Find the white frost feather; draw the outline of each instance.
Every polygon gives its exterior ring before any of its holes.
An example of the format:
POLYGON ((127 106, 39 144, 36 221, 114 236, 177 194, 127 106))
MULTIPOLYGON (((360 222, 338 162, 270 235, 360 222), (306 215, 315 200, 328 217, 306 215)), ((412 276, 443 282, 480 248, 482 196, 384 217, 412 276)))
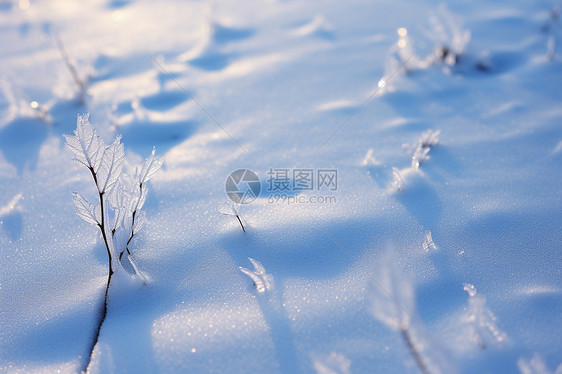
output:
POLYGON ((273 277, 269 274, 268 274, 263 266, 259 261, 249 258, 254 267, 253 271, 243 267, 239 267, 240 271, 249 276, 253 281, 256 287, 257 291, 261 293, 271 290, 273 287, 273 277))
POLYGON ((101 193, 109 192, 119 179, 123 168, 124 154, 124 147, 122 143, 120 143, 121 136, 117 136, 112 144, 105 148, 104 154, 97 175, 97 183, 98 191, 101 193))
POLYGON ((155 149, 154 147, 149 157, 148 157, 140 171, 137 174, 137 180, 140 185, 145 183, 159 170, 162 165, 164 160, 162 156, 155 156, 155 149))
POLYGON ((78 192, 73 192, 73 199, 76 209, 76 214, 80 217, 85 221, 94 225, 99 225, 101 221, 101 213, 99 205, 94 205, 85 200, 78 192))
POLYGON ((74 160, 93 170, 96 174, 102 162, 103 155, 105 150, 105 146, 103 140, 97 134, 95 130, 89 121, 89 114, 85 114, 77 117, 77 129, 74 131, 74 135, 62 135, 65 137, 68 148, 72 151, 74 160))
POLYGON ((425 234, 425 239, 423 244, 422 245, 423 249, 427 252, 429 252, 430 248, 432 250, 437 250, 437 247, 433 241, 431 232, 428 229, 425 234))

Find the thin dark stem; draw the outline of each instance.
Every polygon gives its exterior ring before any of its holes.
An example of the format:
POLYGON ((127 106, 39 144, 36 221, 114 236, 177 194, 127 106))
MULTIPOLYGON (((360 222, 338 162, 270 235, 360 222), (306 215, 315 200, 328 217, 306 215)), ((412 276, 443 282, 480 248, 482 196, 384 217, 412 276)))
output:
POLYGON ((407 329, 401 329, 400 332, 406 343, 420 370, 423 374, 430 374, 429 370, 427 368, 423 362, 419 352, 416 349, 412 341, 409 333, 407 329))
POLYGON ((128 247, 135 234, 133 229, 135 221, 135 218, 137 210, 136 210, 132 213, 131 232, 130 236, 126 244, 126 250, 129 255, 131 255, 130 251, 128 247))
POLYGON ((104 301, 96 331, 89 350, 89 356, 87 361, 81 371, 83 373, 87 373, 88 369, 90 365, 93 354, 94 349, 98 341, 102 325, 107 315, 107 309, 109 288, 113 271, 110 269, 108 276, 108 281, 106 286, 105 293, 104 301))
MULTIPOLYGON (((90 365, 94 349, 98 341, 101 328, 107 315, 107 309, 109 289, 111 280, 114 273, 112 262, 112 256, 107 236, 105 230, 105 217, 103 192, 98 192, 100 204, 101 216, 101 221, 98 225, 101 231, 105 246, 107 251, 109 264, 109 269, 103 305, 94 336, 94 337, 90 346, 88 359, 81 371, 82 372, 87 372, 89 365, 90 365)), ((89 169, 93 177, 97 189, 97 177, 95 171, 90 167, 89 169)))
POLYGON ((239 216, 240 215, 236 215, 236 217, 238 220, 244 232, 245 232, 245 229, 239 216))
MULTIPOLYGON (((131 232, 126 244, 126 248, 125 248, 129 256, 131 256, 131 253, 128 247, 135 234, 134 229, 135 219, 138 208, 138 202, 137 200, 137 205, 135 209, 132 214, 131 228, 131 232)), ((142 194, 143 183, 141 182, 139 185, 140 194, 139 199, 142 194)), ((125 251, 121 252, 119 256, 119 258, 120 262, 125 251)))
MULTIPOLYGON (((103 193, 99 194, 101 213, 101 223, 102 224, 98 225, 102 233, 102 235, 107 252, 109 261, 109 269, 111 275, 113 273, 112 264, 112 257, 107 237, 105 230, 104 213, 103 193)), ((109 282, 109 277, 108 279, 108 284, 109 282)))

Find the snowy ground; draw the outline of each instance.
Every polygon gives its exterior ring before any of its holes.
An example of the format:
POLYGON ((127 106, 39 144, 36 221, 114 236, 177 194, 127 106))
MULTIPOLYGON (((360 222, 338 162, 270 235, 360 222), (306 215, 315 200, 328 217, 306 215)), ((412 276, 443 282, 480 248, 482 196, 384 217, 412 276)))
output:
POLYGON ((88 171, 72 161, 62 136, 75 130, 77 114, 89 112, 91 122, 107 142, 122 133, 126 152, 125 171, 130 174, 153 149, 165 157, 164 165, 150 182, 146 205, 147 223, 132 243, 133 255, 148 284, 112 282, 107 315, 90 365, 89 372, 234 373, 415 373, 425 369, 429 373, 560 373, 562 358, 562 54, 556 44, 562 37, 556 1, 458 1, 449 3, 357 0, 342 2, 252 1, 242 2, 89 0, 79 1, 0 1, 0 372, 77 372, 86 362, 107 279, 107 254, 98 229, 76 217, 71 191, 78 191, 93 202, 96 191, 88 171), (337 189, 288 192, 291 204, 268 191, 269 170, 337 169, 337 189), (228 200, 224 183, 232 170, 252 169, 261 177, 261 197, 238 210, 247 225, 244 233, 235 217, 221 214, 217 207, 228 200), (258 260, 274 280, 274 286, 260 294, 239 267, 253 269, 248 257, 258 260), (84 101, 80 104, 78 87, 57 46, 58 37, 81 81, 87 82, 84 101), (317 197, 330 198, 322 203, 294 203, 294 199, 317 197), (442 61, 435 52, 445 45, 450 51, 442 61), (423 133, 435 135, 432 145, 423 144, 423 133), (410 350, 402 332, 410 335, 410 350))

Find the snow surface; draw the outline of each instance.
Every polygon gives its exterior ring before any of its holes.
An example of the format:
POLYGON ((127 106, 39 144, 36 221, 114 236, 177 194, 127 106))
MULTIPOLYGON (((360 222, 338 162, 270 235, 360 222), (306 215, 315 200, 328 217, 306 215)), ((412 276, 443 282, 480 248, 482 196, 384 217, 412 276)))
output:
POLYGON ((134 258, 149 281, 146 286, 112 280, 108 310, 89 372, 234 373, 416 373, 420 369, 400 333, 372 310, 401 310, 393 303, 406 297, 409 336, 430 372, 493 373, 561 372, 562 352, 562 55, 556 45, 562 34, 556 1, 449 1, 446 6, 430 1, 206 1, 91 0, 79 1, 0 1, 0 372, 77 372, 87 357, 107 279, 107 257, 99 231, 75 215, 72 190, 95 202, 95 187, 88 172, 72 161, 61 137, 76 128, 76 115, 89 112, 91 121, 106 142, 123 133, 128 174, 141 164, 153 147, 165 157, 164 167, 152 178, 146 203, 147 223, 132 244, 134 258), (265 188, 269 168, 338 169, 336 203, 315 204, 270 202, 267 194, 238 208, 246 233, 233 215, 223 215, 216 207, 228 200, 224 185, 229 172, 246 167, 258 173, 265 188), (275 283, 260 293, 239 267, 251 268, 249 257, 259 262, 275 283), (58 37, 86 90, 82 104, 78 87, 56 46, 58 37), (425 131, 439 131, 439 142, 412 159, 425 131), (441 61, 435 57, 446 43, 452 52, 441 61))

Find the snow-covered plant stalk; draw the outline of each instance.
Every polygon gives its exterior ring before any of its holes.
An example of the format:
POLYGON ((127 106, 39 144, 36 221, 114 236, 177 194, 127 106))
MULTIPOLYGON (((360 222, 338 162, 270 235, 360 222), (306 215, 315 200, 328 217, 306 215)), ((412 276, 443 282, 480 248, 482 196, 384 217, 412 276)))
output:
POLYGON ((62 59, 65 64, 78 88, 78 96, 79 102, 81 105, 84 101, 89 78, 82 79, 79 75, 75 65, 71 60, 68 55, 65 48, 63 43, 57 33, 53 33, 53 37, 62 59))
POLYGON ((279 361, 280 367, 280 371, 284 373, 294 373, 299 372, 297 357, 290 333, 290 324, 287 316, 283 299, 282 287, 277 286, 272 274, 267 272, 265 267, 257 260, 250 258, 249 259, 253 266, 253 270, 240 266, 239 270, 251 279, 255 288, 255 298, 260 308, 261 313, 266 323, 269 327, 272 340, 276 351, 279 357, 284 357, 279 361))
POLYGON ((380 266, 377 278, 379 280, 373 280, 369 288, 368 299, 370 303, 370 311, 373 316, 391 329, 399 332, 403 338, 409 350, 416 362, 422 373, 426 374, 430 373, 414 343, 409 330, 412 317, 409 311, 414 309, 414 294, 412 284, 408 278, 403 275, 394 260, 391 250, 387 249, 380 266))
MULTIPOLYGON (((72 151, 74 160, 88 169, 92 177, 97 190, 98 200, 96 204, 89 203, 79 192, 72 193, 78 216, 99 229, 107 252, 109 269, 103 307, 90 352, 90 358, 99 336, 100 330, 106 316, 109 290, 113 274, 123 267, 121 260, 124 252, 127 251, 129 259, 137 275, 143 278, 130 255, 129 244, 143 224, 145 213, 140 210, 145 202, 147 192, 146 183, 160 167, 163 161, 162 157, 155 157, 154 150, 141 170, 135 173, 135 188, 127 189, 126 180, 122 174, 124 159, 124 147, 121 141, 121 136, 117 136, 108 147, 89 122, 89 114, 78 116, 77 127, 73 135, 65 135, 67 147, 72 151), (116 233, 123 231, 129 236, 125 245, 121 244, 116 233)), ((83 369, 86 370, 89 364, 89 360, 83 369)))
POLYGON ((460 58, 466 50, 466 48, 471 38, 471 32, 464 28, 464 23, 461 17, 454 14, 450 11, 445 4, 440 4, 430 17, 430 31, 428 31, 428 35, 434 42, 437 49, 435 55, 437 59, 436 63, 440 61, 449 66, 453 66, 457 64, 460 58))
POLYGON ((422 248, 427 252, 429 252, 431 250, 437 250, 437 247, 434 242, 432 236, 431 231, 427 230, 425 234, 424 243, 422 244, 422 248))
POLYGON ((430 158, 428 154, 431 148, 439 144, 439 138, 440 130, 433 130, 429 129, 422 134, 415 146, 411 162, 411 167, 415 169, 419 168, 419 166, 430 158))
POLYGON ((371 315, 391 329, 400 333, 419 369, 423 374, 434 373, 432 374, 445 373, 450 374, 457 373, 456 365, 452 362, 447 354, 433 338, 427 332, 420 321, 413 318, 416 308, 413 283, 402 271, 395 259, 392 249, 388 247, 382 258, 378 270, 369 286, 366 297, 371 315))
POLYGON ((226 203, 222 202, 223 203, 219 203, 217 208, 219 212, 225 215, 235 216, 237 219, 243 231, 246 232, 244 225, 243 225, 241 217, 238 211, 240 207, 235 205, 231 202, 226 203))
MULTIPOLYGON (((116 206, 126 207, 125 216, 125 227, 127 227, 129 235, 125 246, 125 250, 121 250, 119 257, 120 261, 126 249, 128 256, 131 256, 129 246, 134 236, 143 227, 146 215, 145 212, 141 210, 145 202, 148 191, 146 184, 149 180, 159 169, 164 161, 161 156, 156 157, 154 147, 152 152, 141 169, 135 171, 135 175, 133 179, 134 187, 128 196, 123 189, 120 196, 125 199, 128 197, 128 204, 119 204, 121 200, 117 200, 116 206)), ((130 262, 134 265, 134 262, 130 262)))
POLYGON ((425 162, 430 159, 429 152, 435 146, 439 144, 439 138, 440 130, 433 130, 429 129, 421 134, 420 138, 412 145, 405 145, 412 153, 410 166, 401 170, 393 166, 393 178, 390 187, 393 192, 402 191, 409 183, 410 185, 412 179, 417 176, 423 175, 419 167, 425 162))
POLYGON ((496 318, 492 311, 486 306, 486 298, 477 292, 476 288, 471 283, 464 283, 464 290, 469 294, 467 314, 465 321, 469 327, 469 336, 470 340, 477 344, 481 349, 485 349, 490 344, 500 345, 507 340, 507 335, 497 327, 496 318))

